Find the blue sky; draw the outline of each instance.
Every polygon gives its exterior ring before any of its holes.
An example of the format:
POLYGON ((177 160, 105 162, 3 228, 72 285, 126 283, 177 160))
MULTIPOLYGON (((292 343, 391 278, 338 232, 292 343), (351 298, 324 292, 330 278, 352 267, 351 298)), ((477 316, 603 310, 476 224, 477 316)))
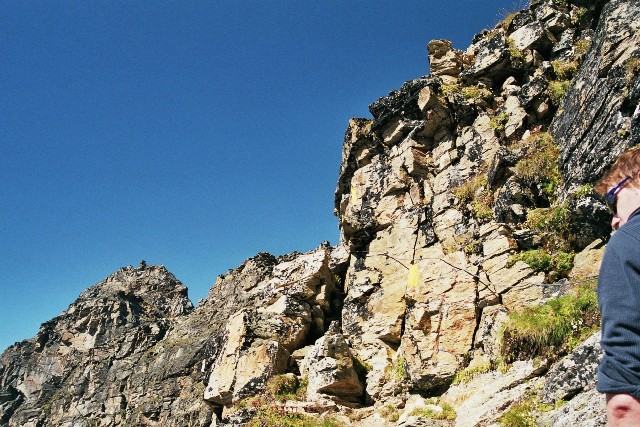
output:
POLYGON ((61 313, 82 291, 119 268, 146 260, 148 264, 163 264, 188 287, 192 302, 204 297, 217 276, 263 250, 275 255, 313 249, 325 239, 336 245, 339 231, 332 207, 344 133, 349 117, 369 117, 368 105, 406 81, 428 74, 426 44, 433 39, 449 39, 457 49, 466 49, 474 34, 497 23, 506 13, 523 7, 523 0, 389 1, 42 1, 0 1, 0 287, 0 351, 14 342, 34 336, 40 324, 61 313))

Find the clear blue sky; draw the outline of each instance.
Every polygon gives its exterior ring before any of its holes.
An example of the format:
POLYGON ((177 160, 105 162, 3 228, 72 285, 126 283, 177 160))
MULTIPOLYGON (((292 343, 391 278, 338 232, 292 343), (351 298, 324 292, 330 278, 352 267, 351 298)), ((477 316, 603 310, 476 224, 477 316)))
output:
POLYGON ((124 265, 163 264, 188 287, 192 302, 204 297, 217 276, 263 250, 275 255, 313 249, 325 239, 337 244, 338 230, 332 207, 343 137, 349 117, 369 117, 368 105, 406 81, 428 74, 426 44, 430 39, 450 39, 458 49, 466 49, 474 34, 497 23, 507 13, 527 3, 521 0, 403 1, 65 1, 3 0, 0 9, 0 351, 14 342, 34 336, 40 324, 61 313, 82 291, 124 265))

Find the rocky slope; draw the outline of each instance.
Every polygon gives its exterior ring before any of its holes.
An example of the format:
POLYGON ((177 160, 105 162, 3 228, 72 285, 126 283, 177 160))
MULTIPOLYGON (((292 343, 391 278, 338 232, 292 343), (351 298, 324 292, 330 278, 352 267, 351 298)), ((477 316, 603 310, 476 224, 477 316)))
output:
POLYGON ((373 119, 351 119, 346 130, 334 209, 340 220, 341 241, 335 248, 323 243, 313 251, 276 257, 261 253, 217 279, 206 299, 194 309, 187 297, 186 288, 162 266, 125 267, 83 293, 63 314, 42 325, 36 337, 11 346, 0 356, 0 426, 189 426, 240 425, 253 419, 301 418, 315 412, 333 413, 332 424, 361 425, 604 425, 603 400, 594 390, 595 372, 600 353, 593 301, 581 294, 593 281, 608 233, 608 214, 589 187, 622 149, 640 142, 640 89, 640 5, 634 1, 532 0, 528 9, 508 15, 500 24, 477 35, 466 51, 455 50, 445 39, 428 43, 431 74, 409 82, 369 106, 373 119), (547 340, 560 325, 526 334, 518 319, 534 307, 559 307, 575 296, 582 305, 560 343, 547 340))

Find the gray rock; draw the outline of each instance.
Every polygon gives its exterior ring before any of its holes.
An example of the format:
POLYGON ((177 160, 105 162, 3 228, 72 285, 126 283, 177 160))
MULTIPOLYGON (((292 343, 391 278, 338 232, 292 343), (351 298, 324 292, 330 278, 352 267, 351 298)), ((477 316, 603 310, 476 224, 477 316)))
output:
POLYGON ((527 83, 523 85, 521 90, 518 95, 521 104, 525 107, 531 107, 534 102, 540 99, 544 95, 548 85, 548 79, 541 75, 536 76, 527 83))
POLYGON ((550 425, 556 427, 573 427, 577 426, 584 427, 603 427, 607 425, 606 419, 605 402, 605 398, 592 387, 579 395, 559 408, 548 413, 540 414, 539 421, 545 425, 550 425))
POLYGON ((542 50, 548 47, 551 43, 539 22, 531 22, 531 23, 521 27, 514 31, 509 37, 513 42, 516 49, 523 50, 533 48, 533 49, 542 50))
POLYGON ((542 394, 543 398, 543 402, 553 404, 558 401, 568 401, 581 392, 589 388, 593 388, 595 384, 597 368, 602 356, 602 350, 599 345, 600 337, 599 331, 589 338, 553 367, 545 376, 545 380, 542 394))
POLYGON ((573 83, 565 96, 561 113, 553 119, 551 131, 561 148, 560 167, 565 178, 564 188, 596 181, 623 150, 640 142, 640 133, 637 126, 636 104, 640 96, 640 85, 637 72, 632 78, 623 70, 632 58, 640 55, 640 33, 636 23, 640 21, 640 4, 634 1, 612 0, 604 6, 591 47, 573 83))
POLYGON ((463 71, 461 75, 462 80, 469 84, 472 84, 479 79, 483 77, 488 76, 494 81, 502 79, 509 74, 510 62, 506 43, 504 36, 498 35, 496 37, 484 38, 477 43, 477 51, 473 65, 463 71))

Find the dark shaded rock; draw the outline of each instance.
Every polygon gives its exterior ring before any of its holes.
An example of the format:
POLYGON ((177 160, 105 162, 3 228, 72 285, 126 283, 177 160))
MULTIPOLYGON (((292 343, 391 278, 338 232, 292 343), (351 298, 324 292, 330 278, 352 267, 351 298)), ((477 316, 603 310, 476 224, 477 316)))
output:
POLYGON ((524 250, 534 249, 540 245, 541 241, 540 237, 535 233, 529 229, 521 229, 513 231, 513 237, 516 241, 519 249, 524 250))
POLYGON ((569 0, 568 3, 581 7, 601 7, 609 0, 569 0))
POLYGON ((598 199, 592 196, 579 198, 570 200, 568 208, 572 216, 572 231, 575 237, 575 243, 576 249, 581 250, 597 239, 606 241, 611 232, 610 224, 611 214, 606 206, 598 199))
POLYGON ((494 210, 497 221, 513 224, 523 223, 526 219, 527 207, 535 206, 534 201, 535 199, 528 186, 524 185, 515 177, 510 177, 497 193, 494 210))
POLYGON ((534 22, 535 18, 529 9, 525 9, 516 13, 513 17, 509 24, 509 26, 505 29, 510 33, 516 30, 534 22))
POLYGON ((9 422, 10 419, 15 411, 22 403, 24 399, 24 396, 21 392, 11 385, 5 389, 0 391, 0 424, 4 425, 9 422))
POLYGON ((342 159, 339 173, 338 182, 334 198, 334 213, 337 215, 340 211, 343 198, 350 193, 351 180, 355 171, 359 168, 367 165, 375 155, 383 153, 385 149, 380 138, 372 131, 373 121, 368 119, 356 118, 351 118, 344 137, 342 149, 342 159))
POLYGON ((479 110, 475 102, 470 102, 459 95, 452 102, 448 102, 448 110, 441 109, 440 114, 442 128, 450 129, 454 122, 460 128, 472 125, 475 119, 477 118, 479 110))
POLYGON ((640 33, 631 23, 640 21, 640 3, 633 1, 611 0, 604 8, 591 47, 577 76, 567 93, 561 106, 562 112, 555 117, 550 130, 561 149, 560 166, 563 175, 565 190, 571 186, 595 182, 625 148, 638 144, 640 140, 637 123, 638 113, 632 102, 624 102, 628 99, 639 99, 638 73, 629 73, 629 67, 633 68, 633 57, 640 57, 640 33))
POLYGON ((377 131, 381 129, 390 122, 393 118, 400 117, 406 120, 420 120, 424 119, 424 114, 420 109, 418 105, 418 97, 420 92, 424 87, 429 86, 436 90, 440 87, 439 79, 431 76, 426 76, 411 81, 405 82, 400 89, 392 91, 385 97, 380 98, 369 106, 369 110, 374 118, 373 130, 377 131))
POLYGON ((487 182, 490 187, 494 188, 499 185, 502 185, 511 174, 509 168, 515 166, 519 158, 513 151, 505 147, 501 146, 496 153, 491 163, 487 172, 487 182))
POLYGON ((548 85, 548 81, 545 77, 541 76, 536 76, 530 81, 522 86, 522 88, 518 95, 519 100, 523 107, 527 108, 532 107, 535 101, 539 100, 546 95, 546 90, 548 85))
POLYGON ((552 51, 555 57, 557 57, 560 59, 569 61, 573 59, 574 54, 573 49, 576 31, 576 28, 568 28, 561 34, 560 39, 554 46, 552 51))

